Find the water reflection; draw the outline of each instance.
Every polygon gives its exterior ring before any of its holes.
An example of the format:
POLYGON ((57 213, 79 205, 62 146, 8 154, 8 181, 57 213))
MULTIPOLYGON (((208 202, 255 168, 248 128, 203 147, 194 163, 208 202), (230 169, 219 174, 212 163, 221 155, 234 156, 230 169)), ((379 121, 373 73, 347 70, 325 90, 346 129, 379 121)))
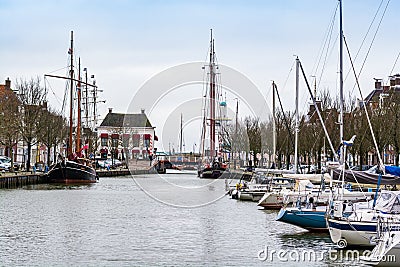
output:
POLYGON ((24 190, 87 190, 96 185, 94 184, 79 184, 75 185, 57 184, 37 184, 35 185, 28 185, 21 188, 24 190))

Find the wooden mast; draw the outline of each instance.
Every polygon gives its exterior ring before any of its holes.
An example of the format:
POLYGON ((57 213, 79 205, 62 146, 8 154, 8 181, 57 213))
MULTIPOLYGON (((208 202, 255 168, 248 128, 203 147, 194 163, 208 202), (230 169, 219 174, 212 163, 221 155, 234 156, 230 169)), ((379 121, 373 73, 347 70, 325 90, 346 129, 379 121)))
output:
POLYGON ((75 150, 78 152, 80 151, 81 144, 81 81, 80 83, 81 78, 80 74, 81 70, 80 71, 81 66, 80 63, 80 59, 79 57, 78 66, 78 75, 77 94, 77 102, 78 100, 77 107, 78 105, 77 112, 77 117, 76 144, 75 150))
POLYGON ((214 68, 215 64, 214 57, 214 42, 212 34, 212 28, 211 30, 210 51, 210 61, 209 65, 210 71, 210 157, 211 163, 214 159, 215 155, 214 156, 215 150, 215 73, 214 68))
POLYGON ((73 113, 73 78, 74 74, 73 65, 73 31, 71 31, 71 41, 69 53, 70 55, 70 109, 69 128, 69 137, 68 150, 67 148, 68 155, 72 155, 72 154, 73 148, 72 150, 73 142, 72 136, 73 130, 73 121, 72 117, 73 113))

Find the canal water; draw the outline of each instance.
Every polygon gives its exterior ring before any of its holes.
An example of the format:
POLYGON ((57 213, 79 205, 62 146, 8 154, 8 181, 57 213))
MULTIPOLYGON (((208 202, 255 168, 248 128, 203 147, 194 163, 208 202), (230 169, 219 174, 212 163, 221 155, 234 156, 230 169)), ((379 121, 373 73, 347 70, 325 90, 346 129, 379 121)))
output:
POLYGON ((40 185, 11 190, 0 190, 0 266, 304 266, 304 264, 315 266, 360 266, 361 264, 354 253, 349 256, 346 250, 336 251, 327 234, 312 234, 297 227, 274 221, 277 211, 266 211, 258 209, 255 203, 232 200, 225 193, 225 180, 199 179, 195 174, 178 174, 152 175, 129 177, 101 178, 98 183, 88 186, 66 186, 40 185))

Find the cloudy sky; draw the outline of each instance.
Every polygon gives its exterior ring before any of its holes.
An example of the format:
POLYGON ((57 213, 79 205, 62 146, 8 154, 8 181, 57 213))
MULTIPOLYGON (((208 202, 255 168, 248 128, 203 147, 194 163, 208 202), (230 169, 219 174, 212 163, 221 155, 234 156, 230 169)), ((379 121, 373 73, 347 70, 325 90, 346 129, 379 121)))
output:
MULTIPOLYGON (((202 96, 202 90, 195 86, 183 87, 155 103, 132 103, 136 93, 157 75, 186 63, 205 62, 209 46, 210 28, 214 30, 215 46, 219 64, 236 71, 259 91, 246 95, 248 91, 228 91, 226 98, 229 107, 234 109, 236 97, 248 105, 242 109, 242 117, 255 112, 269 112, 272 79, 278 84, 284 108, 292 111, 294 107, 294 54, 299 57, 311 83, 316 76, 318 90, 328 89, 333 96, 338 95, 338 0, 224 1, 154 1, 149 0, 81 1, 38 1, 0 0, 0 23, 1 27, 0 48, 0 81, 10 78, 13 83, 20 78, 26 79, 47 74, 65 75, 68 58, 67 52, 70 42, 70 30, 74 31, 76 55, 81 57, 82 67, 87 67, 89 75, 94 74, 101 91, 100 98, 106 100, 106 104, 99 104, 99 111, 102 119, 111 106, 114 112, 138 112, 145 107, 164 144, 172 143, 177 147, 178 120, 180 112, 175 108, 202 96), (252 103, 251 98, 264 97, 265 106, 258 110, 259 103, 252 103), (163 125, 167 121, 176 121, 176 125, 169 124, 170 134, 163 125)), ((368 94, 373 87, 373 78, 382 78, 386 80, 389 75, 400 72, 400 63, 395 63, 400 50, 398 44, 398 33, 400 2, 384 0, 343 0, 343 28, 358 73, 362 67, 360 78, 363 94, 368 94)), ((64 86, 51 80, 49 92, 50 106, 59 107, 64 94, 64 86)), ((354 79, 349 74, 349 64, 345 59, 345 95, 351 93, 356 97, 360 97, 354 86, 354 79)), ((192 148, 198 138, 198 125, 193 125, 185 134, 187 149, 192 148)), ((305 111, 309 97, 303 84, 300 93, 300 110, 305 111)), ((148 95, 160 94, 160 88, 154 92, 149 91, 148 95)), ((169 92, 170 88, 162 88, 161 92, 169 92)), ((221 80, 224 81, 224 74, 221 67, 221 80)), ((185 104, 199 110, 197 105, 185 104)), ((203 75, 200 67, 199 78, 203 75)))

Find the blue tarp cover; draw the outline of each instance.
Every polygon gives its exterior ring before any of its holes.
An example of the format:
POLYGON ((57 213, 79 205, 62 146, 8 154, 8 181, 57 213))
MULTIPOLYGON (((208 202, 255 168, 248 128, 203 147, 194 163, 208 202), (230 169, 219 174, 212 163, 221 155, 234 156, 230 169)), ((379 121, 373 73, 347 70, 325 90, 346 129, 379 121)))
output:
POLYGON ((385 166, 385 172, 389 174, 396 175, 394 176, 399 176, 400 178, 400 167, 394 166, 385 166))

